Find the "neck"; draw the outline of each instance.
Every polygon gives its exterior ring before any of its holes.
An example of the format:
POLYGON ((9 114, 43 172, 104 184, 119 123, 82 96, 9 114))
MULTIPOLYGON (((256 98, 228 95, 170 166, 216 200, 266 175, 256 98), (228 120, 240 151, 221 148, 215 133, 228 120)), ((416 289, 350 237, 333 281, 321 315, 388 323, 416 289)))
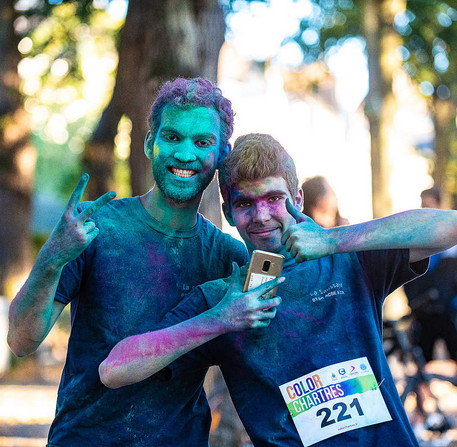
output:
MULTIPOLYGON (((292 256, 289 251, 288 253, 285 249, 284 246, 281 246, 281 249, 273 252, 284 256, 285 260, 292 259, 292 256)), ((250 247, 248 248, 249 256, 252 257, 252 252, 257 249, 254 247, 250 247)), ((259 250, 262 250, 260 247, 259 250)), ((267 251, 269 250, 265 250, 263 251, 267 251)))
POLYGON ((178 203, 164 196, 156 185, 152 190, 140 197, 141 202, 146 211, 155 219, 161 223, 177 230, 186 230, 192 228, 197 223, 197 213, 202 194, 198 195, 194 200, 183 203, 178 203))

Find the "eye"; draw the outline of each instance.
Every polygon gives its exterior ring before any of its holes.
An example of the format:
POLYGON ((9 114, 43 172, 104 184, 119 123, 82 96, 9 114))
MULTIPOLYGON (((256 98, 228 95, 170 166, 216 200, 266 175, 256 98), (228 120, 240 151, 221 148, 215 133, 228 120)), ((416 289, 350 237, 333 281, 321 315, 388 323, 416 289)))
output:
POLYGON ((167 134, 163 136, 165 140, 172 142, 176 142, 179 141, 179 137, 175 134, 167 134))
POLYGON ((281 196, 272 196, 268 198, 268 202, 276 202, 281 200, 284 198, 281 196))
POLYGON ((201 148, 206 148, 210 147, 210 142, 206 140, 198 140, 196 143, 197 146, 201 148))
POLYGON ((215 139, 211 138, 207 138, 205 139, 200 139, 195 142, 196 146, 200 148, 205 148, 205 149, 215 145, 216 143, 215 139))
POLYGON ((241 201, 236 203, 235 208, 241 208, 241 209, 250 207, 251 205, 252 204, 248 201, 241 201))

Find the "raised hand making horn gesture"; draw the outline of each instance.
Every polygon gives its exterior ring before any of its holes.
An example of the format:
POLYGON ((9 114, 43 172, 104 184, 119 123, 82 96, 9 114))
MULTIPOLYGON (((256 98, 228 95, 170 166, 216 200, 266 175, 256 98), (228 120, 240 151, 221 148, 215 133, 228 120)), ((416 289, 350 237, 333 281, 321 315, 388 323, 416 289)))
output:
POLYGON ((77 210, 86 186, 89 180, 89 174, 83 174, 80 179, 71 196, 65 211, 53 230, 49 238, 40 251, 30 276, 11 304, 9 314, 10 326, 8 336, 8 340, 15 353, 21 356, 26 355, 36 350, 49 332, 65 306, 58 301, 53 300, 63 267, 69 262, 78 257, 98 235, 99 231, 91 217, 102 207, 113 199, 117 195, 113 191, 106 193, 88 206, 81 213, 77 210))
POLYGON ((95 238, 98 235, 99 231, 91 217, 102 207, 115 198, 116 193, 111 191, 103 195, 93 202, 81 212, 77 211, 83 194, 89 180, 89 174, 83 174, 72 193, 66 208, 62 216, 52 232, 50 237, 43 248, 56 266, 63 266, 80 255, 95 238))

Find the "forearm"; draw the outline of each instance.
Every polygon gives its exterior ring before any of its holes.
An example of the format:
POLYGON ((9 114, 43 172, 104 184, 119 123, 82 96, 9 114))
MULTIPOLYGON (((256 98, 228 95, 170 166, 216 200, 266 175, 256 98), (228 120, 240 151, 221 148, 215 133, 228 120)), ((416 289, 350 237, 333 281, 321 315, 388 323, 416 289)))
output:
POLYGON ((107 358, 100 364, 99 373, 101 381, 109 388, 117 388, 141 381, 153 375, 184 354, 222 334, 228 330, 213 316, 210 310, 198 316, 170 327, 152 332, 129 337, 119 342, 111 351, 107 358))
POLYGON ((9 329, 7 339, 10 347, 14 354, 18 356, 24 356, 36 350, 48 333, 52 326, 52 311, 55 293, 61 274, 62 268, 46 261, 43 256, 39 255, 35 264, 27 280, 12 302, 9 311, 9 329))
POLYGON ((418 249, 424 251, 424 257, 436 252, 442 251, 457 244, 457 212, 431 209, 421 209, 408 211, 360 224, 330 229, 329 237, 336 253, 381 249, 400 248, 418 249))

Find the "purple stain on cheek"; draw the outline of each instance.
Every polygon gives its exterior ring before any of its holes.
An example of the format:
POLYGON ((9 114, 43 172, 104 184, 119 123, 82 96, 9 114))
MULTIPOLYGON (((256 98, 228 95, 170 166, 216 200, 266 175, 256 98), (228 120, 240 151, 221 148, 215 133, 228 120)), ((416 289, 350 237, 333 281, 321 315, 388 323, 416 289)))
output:
POLYGON ((215 155, 212 151, 211 153, 209 153, 203 161, 202 166, 202 173, 206 173, 213 170, 215 167, 215 155))

